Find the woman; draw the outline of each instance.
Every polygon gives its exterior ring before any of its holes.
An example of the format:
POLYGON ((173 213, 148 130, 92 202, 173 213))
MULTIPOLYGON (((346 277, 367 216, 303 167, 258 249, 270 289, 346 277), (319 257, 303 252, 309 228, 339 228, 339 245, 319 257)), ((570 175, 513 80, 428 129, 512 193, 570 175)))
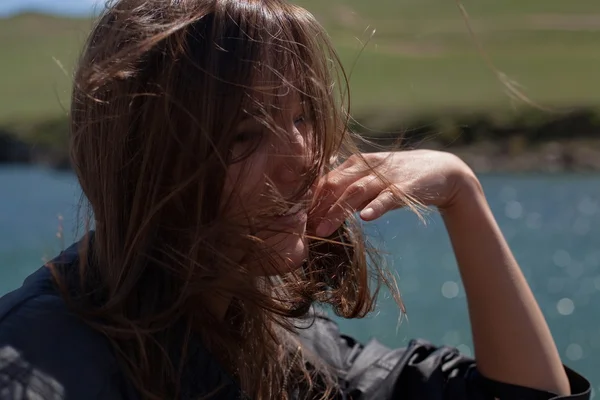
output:
POLYGON ((93 399, 303 398, 401 399, 512 399, 589 398, 589 383, 562 365, 550 332, 526 282, 494 220, 475 175, 462 161, 448 154, 426 150, 358 155, 347 132, 345 79, 325 33, 309 13, 282 0, 118 0, 101 17, 90 35, 76 73, 71 112, 72 162, 93 215, 94 230, 0 301, 0 344, 3 360, 2 397, 93 399), (334 323, 312 306, 328 303, 338 315, 348 318, 362 317, 373 309, 379 285, 388 285, 401 308, 396 286, 368 248, 352 216, 356 210, 363 221, 373 221, 388 211, 404 206, 435 206, 441 211, 454 247, 468 299, 477 362, 448 349, 415 340, 406 349, 388 350, 375 341, 363 345, 339 333, 334 323))

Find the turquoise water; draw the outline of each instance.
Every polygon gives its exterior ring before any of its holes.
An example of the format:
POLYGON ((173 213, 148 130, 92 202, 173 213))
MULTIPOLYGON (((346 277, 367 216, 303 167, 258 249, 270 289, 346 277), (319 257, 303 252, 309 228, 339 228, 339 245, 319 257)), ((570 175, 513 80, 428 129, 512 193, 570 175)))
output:
MULTIPOLYGON (((545 313, 565 363, 586 375, 596 389, 600 390, 600 176, 558 175, 514 176, 486 175, 481 178, 493 210, 545 313)), ((437 343, 455 346, 468 353, 472 351, 465 298, 446 233, 439 217, 434 214, 428 215, 426 227, 408 212, 398 211, 379 221, 366 227, 374 243, 389 255, 386 259, 397 272, 401 291, 408 310, 408 317, 399 322, 399 311, 384 294, 380 300, 377 311, 365 321, 341 321, 342 329, 364 341, 373 335, 390 346, 401 346, 411 338, 422 337, 437 343)), ((73 240, 79 194, 77 183, 70 173, 48 171, 36 168, 2 168, 0 172, 0 294, 17 287, 27 275, 40 266, 43 258, 55 255, 63 246, 56 236, 60 215, 63 221, 67 245, 73 240)))

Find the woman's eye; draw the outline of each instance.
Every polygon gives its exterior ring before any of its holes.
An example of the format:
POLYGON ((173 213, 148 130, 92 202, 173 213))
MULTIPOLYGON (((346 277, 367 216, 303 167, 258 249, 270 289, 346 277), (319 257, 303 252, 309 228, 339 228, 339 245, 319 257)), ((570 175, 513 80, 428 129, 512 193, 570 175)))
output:
POLYGON ((236 143, 245 143, 249 141, 254 140, 259 138, 261 134, 260 132, 246 131, 244 131, 239 133, 235 136, 234 141, 236 143))
POLYGON ((295 119, 294 124, 296 126, 306 123, 306 119, 304 115, 301 116, 295 119))

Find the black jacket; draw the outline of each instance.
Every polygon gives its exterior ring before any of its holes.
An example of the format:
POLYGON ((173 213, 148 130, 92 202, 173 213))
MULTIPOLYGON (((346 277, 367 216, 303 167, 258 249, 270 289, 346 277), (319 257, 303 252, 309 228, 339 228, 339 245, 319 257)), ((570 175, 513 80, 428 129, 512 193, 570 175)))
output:
MULTIPOLYGON (((22 287, 0 298, 0 399, 38 399, 133 400, 140 399, 138 393, 122 372, 111 347, 106 339, 68 311, 62 299, 57 293, 48 270, 44 266, 25 280, 22 287)), ((314 324, 300 332, 302 342, 340 371, 341 399, 385 399, 422 400, 463 399, 480 400, 496 398, 518 400, 575 399, 590 399, 590 385, 585 379, 567 368, 573 396, 558 397, 553 394, 491 381, 478 373, 474 360, 460 355, 455 349, 435 346, 420 340, 412 341, 407 348, 391 350, 373 340, 364 345, 340 333, 336 324, 325 316, 317 315, 314 324)), ((223 385, 218 399, 237 399, 242 397, 236 383, 228 376, 200 343, 193 343, 190 347, 188 367, 182 381, 182 399, 196 399, 223 385)), ((65 251, 54 262, 76 267, 78 260, 77 243, 65 251)))

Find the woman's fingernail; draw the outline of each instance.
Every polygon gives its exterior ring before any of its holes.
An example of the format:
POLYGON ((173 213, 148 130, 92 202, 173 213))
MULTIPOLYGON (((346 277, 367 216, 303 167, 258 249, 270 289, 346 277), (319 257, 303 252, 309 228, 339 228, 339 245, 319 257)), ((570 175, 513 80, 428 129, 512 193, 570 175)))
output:
POLYGON ((328 236, 331 228, 331 223, 328 221, 324 221, 319 224, 319 225, 316 230, 316 235, 320 237, 324 237, 328 236))
POLYGON ((367 219, 369 219, 373 217, 375 213, 374 209, 372 208, 367 208, 363 210, 362 210, 360 214, 362 218, 367 219))

